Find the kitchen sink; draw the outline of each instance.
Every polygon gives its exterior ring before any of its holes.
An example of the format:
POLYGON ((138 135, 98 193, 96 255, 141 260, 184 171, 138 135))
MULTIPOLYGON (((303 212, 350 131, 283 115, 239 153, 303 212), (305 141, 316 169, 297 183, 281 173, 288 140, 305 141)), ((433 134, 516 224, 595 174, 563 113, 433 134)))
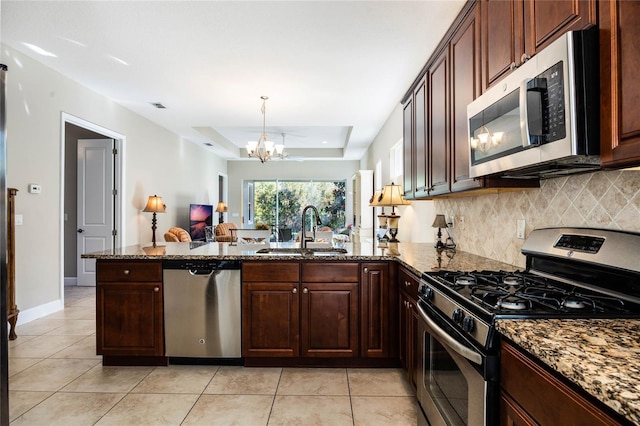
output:
POLYGON ((274 254, 297 255, 307 256, 322 255, 328 255, 343 254, 347 253, 347 250, 343 248, 323 247, 305 248, 290 247, 286 248, 264 248, 255 252, 261 254, 274 254))

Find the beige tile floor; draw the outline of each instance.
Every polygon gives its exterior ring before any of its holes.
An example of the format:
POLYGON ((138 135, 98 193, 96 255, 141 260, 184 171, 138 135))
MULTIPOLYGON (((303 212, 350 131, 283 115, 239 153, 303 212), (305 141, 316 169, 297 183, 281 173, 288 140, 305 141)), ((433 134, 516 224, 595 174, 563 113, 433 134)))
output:
POLYGON ((65 291, 65 310, 17 327, 18 339, 9 343, 9 365, 10 417, 12 425, 285 425, 415 425, 417 421, 417 406, 412 388, 398 369, 290 368, 248 368, 232 366, 106 367, 101 366, 101 357, 95 355, 95 291, 91 288, 67 287, 65 291))

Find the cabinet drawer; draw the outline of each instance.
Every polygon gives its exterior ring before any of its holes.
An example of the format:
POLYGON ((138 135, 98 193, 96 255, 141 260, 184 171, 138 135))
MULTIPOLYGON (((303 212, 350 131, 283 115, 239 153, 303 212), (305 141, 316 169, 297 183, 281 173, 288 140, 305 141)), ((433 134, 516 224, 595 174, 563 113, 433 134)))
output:
POLYGON ((418 290, 419 282, 419 278, 412 273, 408 270, 404 268, 400 268, 399 273, 399 288, 404 290, 408 295, 414 299, 417 299, 418 290))
POLYGON ((357 283, 359 280, 359 267, 358 263, 342 263, 324 262, 322 263, 303 263, 302 268, 302 282, 339 282, 344 283, 349 282, 353 282, 357 283))
POLYGON ((277 262, 243 262, 242 267, 242 281, 263 282, 299 282, 299 264, 292 262, 277 262))
POLYGON ((136 262, 128 261, 105 261, 97 260, 97 281, 122 282, 139 282, 162 281, 162 263, 151 261, 140 261, 136 262))

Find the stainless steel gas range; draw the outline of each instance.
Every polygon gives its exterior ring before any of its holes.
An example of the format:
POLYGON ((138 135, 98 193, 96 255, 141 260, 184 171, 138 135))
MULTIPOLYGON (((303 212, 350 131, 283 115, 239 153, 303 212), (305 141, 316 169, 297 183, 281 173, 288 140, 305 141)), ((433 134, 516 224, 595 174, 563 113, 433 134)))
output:
POLYGON ((435 425, 491 425, 499 423, 499 340, 494 324, 499 319, 563 318, 640 318, 640 234, 608 230, 581 228, 547 228, 533 231, 523 245, 522 252, 526 257, 526 269, 522 271, 476 271, 472 272, 442 271, 424 273, 419 287, 418 308, 420 315, 418 340, 423 354, 418 373, 418 399, 426 417, 420 420, 435 425))

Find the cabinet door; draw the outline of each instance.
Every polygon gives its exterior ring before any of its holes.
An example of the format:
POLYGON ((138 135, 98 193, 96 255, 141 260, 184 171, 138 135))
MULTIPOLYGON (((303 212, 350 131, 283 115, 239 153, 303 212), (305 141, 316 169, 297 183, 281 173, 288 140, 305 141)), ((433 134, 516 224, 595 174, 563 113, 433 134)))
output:
POLYGON ((429 195, 438 195, 450 192, 449 179, 450 138, 449 125, 449 64, 448 48, 445 48, 430 67, 427 72, 429 83, 428 123, 429 129, 429 195))
POLYGON ((604 0, 599 2, 600 24, 601 126, 601 160, 604 167, 636 166, 640 164, 640 87, 637 83, 637 71, 640 67, 640 49, 637 44, 640 39, 640 1, 622 1, 604 0))
POLYGON ((96 297, 96 324, 97 354, 108 356, 164 356, 163 327, 163 305, 162 282, 104 282, 98 281, 96 297))
POLYGON ((362 302, 361 311, 361 357, 383 358, 396 356, 397 343, 397 288, 395 284, 395 264, 369 262, 361 264, 361 298, 362 302))
POLYGON ((469 141, 467 111, 467 105, 480 95, 481 80, 480 65, 480 29, 479 8, 477 7, 466 19, 453 37, 451 43, 451 119, 452 123, 451 130, 451 188, 452 192, 480 187, 480 181, 469 177, 469 141))
POLYGON ((244 357, 297 357, 299 353, 299 296, 297 283, 243 283, 242 294, 242 353, 244 357))
POLYGON ((403 185, 404 197, 408 199, 414 199, 414 188, 413 184, 414 178, 414 158, 413 154, 414 150, 413 123, 413 98, 411 97, 403 104, 403 185))
POLYGON ((426 132, 427 131, 426 124, 427 117, 426 110, 426 80, 422 79, 414 93, 413 103, 414 107, 414 126, 413 130, 414 140, 415 192, 415 198, 424 197, 428 195, 428 156, 426 132))
POLYGON ((353 357, 358 356, 358 283, 302 283, 301 308, 301 357, 353 357))
POLYGON ((525 0, 524 5, 524 16, 526 51, 527 56, 532 56, 538 52, 567 31, 578 30, 597 24, 596 7, 595 0, 550 1, 546 0, 525 0))
POLYGON ((417 379, 416 375, 417 371, 417 363, 419 359, 417 355, 417 324, 418 316, 415 306, 416 301, 403 291, 400 291, 400 306, 399 319, 400 323, 399 328, 400 332, 399 336, 400 342, 399 351, 400 349, 399 357, 402 366, 405 370, 407 377, 414 387, 416 387, 417 379))
POLYGON ((482 50, 483 72, 483 90, 494 84, 514 69, 520 63, 521 57, 525 50, 525 42, 523 30, 523 0, 485 0, 480 3, 482 22, 482 50))

